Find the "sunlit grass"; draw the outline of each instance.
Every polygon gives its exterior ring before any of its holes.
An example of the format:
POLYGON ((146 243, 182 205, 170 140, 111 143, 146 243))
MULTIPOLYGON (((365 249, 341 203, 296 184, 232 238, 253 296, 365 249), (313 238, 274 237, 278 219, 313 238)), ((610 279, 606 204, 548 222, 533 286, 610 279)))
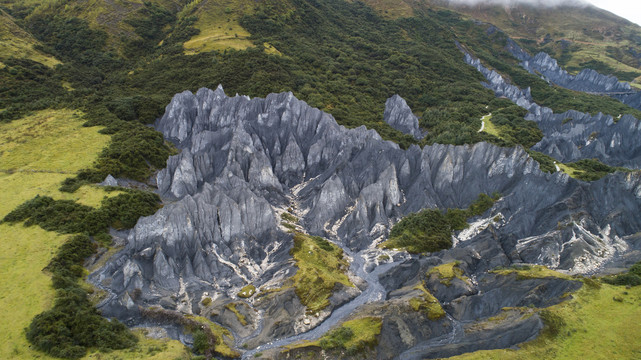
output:
POLYGON ((353 335, 342 343, 343 349, 358 348, 364 346, 372 346, 377 344, 379 335, 382 327, 382 320, 378 317, 364 317, 343 322, 340 327, 334 329, 327 332, 324 336, 317 340, 313 341, 304 341, 289 345, 284 347, 288 350, 309 347, 320 347, 323 340, 329 339, 333 331, 342 328, 346 328, 350 329, 353 335))
POLYGON ((549 308, 552 313, 560 316, 566 322, 556 337, 543 336, 522 346, 519 350, 507 349, 475 352, 451 358, 460 360, 483 359, 517 359, 521 360, 538 359, 636 359, 641 358, 641 343, 638 339, 641 329, 641 285, 630 289, 603 284, 600 290, 586 286, 573 295, 573 299, 549 308))
POLYGON ((242 50, 255 45, 248 39, 251 34, 239 24, 238 19, 243 15, 253 11, 253 2, 246 0, 220 0, 216 1, 201 2, 202 6, 197 9, 194 14, 198 19, 194 26, 201 32, 184 43, 185 54, 193 54, 209 51, 231 49, 242 50))
POLYGON ((498 127, 494 125, 491 121, 492 116, 493 115, 489 114, 484 116, 481 119, 484 123, 483 131, 491 135, 493 135, 499 138, 503 138, 498 127))
POLYGON ((20 224, 12 225, 0 224, 0 278, 0 319, 0 359, 32 359, 38 357, 49 358, 29 348, 23 329, 28 326, 34 316, 50 307, 54 293, 49 275, 45 274, 42 270, 49 262, 58 247, 65 241, 67 237, 43 230, 38 227, 25 227, 20 224))
MULTIPOLYGON (((98 187, 84 186, 75 193, 61 193, 58 188, 64 179, 80 169, 89 166, 109 140, 108 136, 98 134, 99 128, 85 128, 81 126, 83 122, 74 112, 67 110, 47 110, 13 122, 0 125, 0 219, 17 206, 39 194, 51 196, 58 199, 73 199, 87 205, 97 206, 104 197, 115 195, 119 192, 108 193, 98 187)), ((23 329, 28 326, 34 316, 50 307, 54 293, 49 275, 42 271, 67 237, 43 230, 37 226, 25 227, 21 224, 0 224, 0 318, 0 359, 17 359, 50 358, 30 349, 25 337, 23 329)))
POLYGON ((353 286, 346 274, 349 265, 343 257, 343 250, 324 239, 296 232, 294 236, 294 246, 291 250, 291 254, 296 262, 298 269, 293 278, 294 286, 302 304, 306 306, 308 314, 313 314, 329 305, 329 298, 332 294, 336 283, 341 283, 346 286, 353 286))
MULTIPOLYGON (((10 17, 5 13, 0 11, 0 57, 7 58, 11 57, 29 59, 49 67, 53 67, 61 62, 52 56, 46 54, 33 48, 40 43, 29 34, 16 25, 10 17)), ((0 68, 5 67, 0 65, 0 68)))
POLYGON ((509 268, 504 268, 492 270, 491 272, 502 275, 506 275, 514 273, 523 278, 540 278, 555 277, 564 279, 569 280, 573 278, 570 275, 559 272, 540 265, 527 265, 523 266, 516 266, 509 268))

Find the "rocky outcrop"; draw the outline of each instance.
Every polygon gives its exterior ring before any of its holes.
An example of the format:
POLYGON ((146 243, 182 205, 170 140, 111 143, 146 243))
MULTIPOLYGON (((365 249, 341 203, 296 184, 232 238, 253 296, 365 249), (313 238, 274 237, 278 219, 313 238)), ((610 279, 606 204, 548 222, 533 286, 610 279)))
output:
POLYGON ((385 110, 383 118, 385 122, 397 130, 410 135, 417 139, 421 139, 424 135, 419 128, 419 123, 418 119, 407 104, 405 100, 398 95, 394 95, 387 100, 385 104, 385 110))
POLYGON ((548 81, 565 88, 577 91, 607 95, 615 95, 618 93, 625 93, 636 92, 631 87, 629 83, 619 82, 617 78, 613 76, 603 75, 591 69, 585 69, 576 75, 572 75, 560 67, 555 59, 544 52, 540 52, 533 56, 529 55, 526 51, 519 47, 512 39, 508 39, 506 49, 515 57, 521 61, 521 66, 533 74, 541 76, 548 81))
POLYGON ((584 69, 576 75, 572 75, 563 69, 558 65, 557 61, 544 52, 540 52, 534 56, 532 56, 522 49, 512 40, 508 39, 506 49, 514 56, 521 61, 520 65, 531 73, 542 77, 547 81, 568 89, 594 94, 610 96, 622 102, 627 105, 637 109, 641 109, 641 92, 634 90, 628 82, 620 82, 615 76, 603 75, 592 69, 584 69))
POLYGON ((535 121, 544 134, 544 138, 531 149, 550 155, 561 162, 569 162, 585 159, 597 158, 604 163, 613 166, 623 166, 633 168, 641 168, 641 144, 634 140, 641 135, 641 122, 629 114, 616 119, 609 115, 599 114, 593 115, 572 110, 557 115, 549 108, 540 106, 533 101, 529 89, 523 90, 514 85, 510 84, 498 73, 483 66, 480 61, 464 51, 465 60, 469 65, 473 66, 486 77, 487 81, 483 85, 495 92, 496 96, 504 96, 528 111, 525 119, 535 121))
MULTIPOLYGON (((383 285, 370 281, 371 294, 398 289, 414 282, 419 265, 397 266, 398 252, 381 250, 374 245, 386 238, 390 226, 404 216, 424 208, 465 208, 481 193, 500 192, 504 197, 483 217, 474 219, 470 228, 457 235, 455 248, 435 255, 430 262, 461 261, 470 275, 511 263, 534 262, 573 272, 591 272, 626 249, 627 244, 621 237, 641 231, 641 175, 616 173, 591 184, 576 181, 561 173, 544 174, 522 148, 501 148, 485 143, 468 146, 434 145, 403 150, 363 127, 350 130, 338 125, 331 116, 295 98, 291 93, 271 94, 265 98, 227 97, 221 87, 177 94, 154 126, 181 150, 157 176, 158 190, 166 204, 154 215, 141 219, 128 236, 126 247, 88 278, 110 294, 100 307, 104 314, 139 324, 138 307, 160 306, 186 313, 202 313, 202 300, 209 296, 215 305, 238 301, 237 292, 248 282, 259 288, 279 288, 296 271, 290 258, 291 236, 280 224, 280 214, 289 207, 298 218, 298 224, 311 234, 326 237, 340 245, 367 273, 391 267, 394 275, 384 275, 383 285), (385 252, 393 256, 386 264, 379 256, 385 252)), ((324 313, 309 319, 304 317, 305 311, 292 290, 283 290, 263 301, 253 299, 241 300, 258 315, 251 321, 257 332, 246 338, 251 347, 308 330, 328 316, 332 309, 352 297, 336 295, 324 313)), ((232 316, 220 311, 221 321, 232 322, 232 316)), ((238 328, 241 337, 255 330, 238 328)), ((361 301, 384 301, 377 295, 361 301)))

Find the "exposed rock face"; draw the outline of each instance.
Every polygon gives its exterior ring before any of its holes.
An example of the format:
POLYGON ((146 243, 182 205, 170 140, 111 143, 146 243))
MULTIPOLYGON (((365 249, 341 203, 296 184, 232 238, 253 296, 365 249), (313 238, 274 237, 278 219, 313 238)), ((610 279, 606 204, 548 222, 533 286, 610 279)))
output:
POLYGON ((533 74, 541 74, 546 80, 562 87, 578 91, 608 95, 615 95, 619 93, 632 93, 637 92, 632 89, 629 83, 619 82, 617 78, 612 76, 603 75, 591 69, 585 69, 576 75, 572 75, 563 69, 558 65, 557 61, 544 52, 540 52, 534 56, 530 56, 527 52, 522 49, 512 40, 508 39, 506 48, 510 51, 511 54, 521 61, 521 66, 533 74))
POLYGON ((512 40, 508 39, 506 48, 518 59, 521 61, 521 66, 533 74, 541 76, 547 81, 568 89, 601 95, 606 95, 615 98, 627 105, 641 110, 641 92, 634 90, 628 82, 621 82, 614 76, 603 75, 592 69, 585 69, 575 76, 570 74, 559 66, 556 60, 551 57, 546 53, 542 52, 532 56, 522 49, 512 40))
MULTIPOLYGON (((514 85, 510 84, 498 73, 483 66, 480 61, 465 51, 465 61, 483 74, 487 80, 483 85, 494 91, 497 96, 505 96, 518 105, 529 111, 524 119, 535 121, 544 134, 544 138, 532 148, 553 157, 562 162, 570 162, 588 158, 596 158, 609 165, 616 166, 624 166, 632 168, 641 168, 641 143, 635 140, 641 135, 641 122, 632 116, 626 115, 616 120, 611 116, 599 113, 593 116, 589 114, 571 110, 557 115, 549 108, 540 106, 533 101, 529 89, 523 90, 514 85)), ((597 82, 597 86, 611 86, 597 82)))
POLYGON ((394 95, 387 100, 385 104, 384 121, 394 128, 404 133, 411 135, 417 139, 421 139, 423 135, 419 128, 419 123, 418 119, 407 104, 405 100, 398 95, 394 95))
MULTIPOLYGON (((278 287, 295 272, 288 252, 292 245, 291 237, 280 224, 279 211, 292 205, 302 226, 311 234, 324 236, 349 249, 368 255, 363 267, 369 272, 379 265, 378 254, 385 252, 373 246, 385 238, 391 225, 403 216, 427 207, 466 207, 481 193, 499 192, 504 195, 485 218, 478 218, 455 239, 456 247, 414 265, 394 267, 381 281, 387 290, 395 290, 416 281, 417 269, 451 260, 461 260, 470 275, 515 262, 534 262, 574 272, 591 272, 629 246, 621 237, 641 231, 641 174, 615 174, 593 183, 578 182, 561 173, 544 174, 522 148, 501 148, 485 143, 468 146, 435 145, 404 150, 363 127, 349 130, 336 124, 332 117, 295 98, 291 93, 271 94, 266 98, 228 97, 220 87, 214 91, 207 89, 177 94, 155 126, 181 150, 157 176, 158 189, 166 205, 153 216, 142 218, 130 233, 127 246, 89 279, 111 293, 101 306, 103 313, 136 323, 138 307, 157 305, 187 313, 200 313, 200 302, 206 295, 221 304, 236 299, 239 288, 248 283, 278 287)), ((258 334, 246 340, 253 346, 309 329, 314 323, 302 318, 304 310, 291 289, 262 301, 248 299, 245 304, 257 311, 258 334), (266 318, 272 314, 284 321, 266 318)), ((475 289, 462 287, 460 293, 441 292, 443 301, 473 293, 475 289)), ((328 310, 348 300, 337 294, 328 310)), ((221 312, 221 321, 232 322, 231 315, 221 312)))

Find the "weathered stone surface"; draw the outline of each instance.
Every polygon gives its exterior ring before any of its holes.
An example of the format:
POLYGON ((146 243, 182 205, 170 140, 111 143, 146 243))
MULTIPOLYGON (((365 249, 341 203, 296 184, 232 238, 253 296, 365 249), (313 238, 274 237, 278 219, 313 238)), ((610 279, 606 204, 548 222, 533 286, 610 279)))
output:
MULTIPOLYGON (((271 94, 265 98, 227 97, 220 86, 217 90, 201 89, 195 94, 187 92, 176 95, 155 126, 182 151, 171 158, 157 177, 158 190, 166 204, 154 215, 141 219, 129 233, 126 247, 89 278, 110 294, 101 305, 102 313, 134 323, 139 322, 138 307, 157 305, 187 313, 200 312, 199 303, 206 292, 216 305, 235 300, 242 285, 279 287, 295 273, 289 252, 292 237, 281 227, 279 213, 291 206, 302 227, 311 234, 326 237, 346 248, 346 253, 371 252, 362 266, 369 272, 377 268, 380 251, 374 244, 387 236, 390 226, 406 215, 426 207, 465 208, 481 193, 500 192, 503 196, 485 216, 474 218, 470 228, 456 235, 456 248, 395 267, 375 285, 392 291, 413 283, 431 266, 456 260, 468 275, 476 275, 503 264, 533 262, 573 272, 591 273, 626 250, 629 245, 625 236, 641 231, 641 174, 615 174, 593 183, 578 182, 561 173, 544 174, 522 148, 501 148, 485 143, 468 146, 435 145, 404 150, 363 127, 350 130, 336 124, 332 117, 295 98, 291 93, 271 94)), ((246 339, 250 348, 303 331, 313 325, 291 287, 264 300, 248 299, 246 304, 257 311, 256 333, 246 339)), ((359 291, 338 287, 328 311, 345 302, 359 291)), ((461 291, 434 291, 444 301, 475 293, 476 289, 456 288, 461 291)), ((390 344, 402 341, 389 334, 390 344)), ((398 260, 403 257, 391 251, 392 258, 398 260)), ((423 335, 417 345, 432 335, 423 335)), ((248 331, 238 328, 243 338, 248 331)))
MULTIPOLYGON (((596 158, 609 165, 641 168, 641 143, 635 140, 641 135, 641 122, 630 115, 624 115, 617 119, 600 113, 593 115, 572 110, 559 114, 554 113, 550 108, 540 106, 533 101, 529 89, 523 90, 509 83, 498 73, 483 66, 480 61, 463 50, 466 62, 481 72, 488 80, 483 85, 494 91, 497 96, 504 96, 528 111, 525 119, 535 121, 544 134, 544 138, 531 149, 550 155, 561 162, 569 162, 585 159, 596 158)), ((550 74, 564 73, 556 64, 555 60, 539 54, 536 58, 538 62, 528 62, 523 66, 537 64, 536 71, 548 69, 550 74)), ((596 74, 592 90, 617 91, 619 85, 613 84, 611 78, 596 74)), ((520 60, 529 56, 512 42, 510 49, 520 60)), ((582 75, 581 88, 585 90, 591 78, 582 75)), ((569 80, 566 85, 570 86, 579 80, 569 80)))
POLYGON ((563 69, 558 65, 557 61, 544 52, 540 52, 534 56, 532 56, 522 49, 512 40, 508 39, 506 48, 514 56, 521 61, 521 66, 533 74, 541 76, 547 81, 568 89, 601 95, 609 96, 617 99, 627 105, 637 109, 641 109, 641 92, 632 88, 630 84, 626 82, 621 82, 614 76, 601 74, 594 70, 590 69, 584 69, 576 75, 572 75, 563 69))
POLYGON ((417 139, 422 139, 423 134, 419 128, 419 122, 417 117, 413 113, 411 109, 407 104, 405 100, 398 95, 394 95, 387 100, 385 104, 385 111, 383 117, 384 121, 394 128, 404 133, 411 135, 417 139))

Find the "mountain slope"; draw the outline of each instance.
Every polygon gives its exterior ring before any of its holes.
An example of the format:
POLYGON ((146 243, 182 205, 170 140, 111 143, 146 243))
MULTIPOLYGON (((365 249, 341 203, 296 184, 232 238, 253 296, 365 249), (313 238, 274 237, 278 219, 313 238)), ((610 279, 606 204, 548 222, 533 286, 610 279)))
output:
POLYGON ((496 26, 534 53, 544 51, 557 59, 572 72, 579 72, 582 68, 589 67, 609 75, 614 75, 625 81, 632 81, 641 76, 639 52, 641 27, 606 11, 581 2, 551 5, 529 4, 527 2, 503 4, 477 2, 473 5, 462 2, 443 0, 433 0, 426 2, 417 2, 365 1, 378 10, 384 15, 411 16, 413 11, 420 12, 427 8, 440 9, 449 9, 465 15, 467 18, 479 20, 496 26), (389 9, 400 8, 408 10, 390 13, 389 9))
MULTIPOLYGON (((554 58, 535 52, 553 45, 532 42, 559 19, 543 17, 549 9, 495 8, 494 25, 464 19, 474 12, 444 10, 441 4, 371 2, 375 10, 360 2, 284 0, 258 2, 204 0, 200 1, 101 2, 1 1, 14 33, 38 45, 37 50, 64 62, 53 68, 42 66, 34 56, 1 59, 0 118, 13 127, 35 112, 63 108, 81 110, 87 127, 98 125, 111 140, 92 162, 76 167, 73 154, 58 155, 60 142, 45 142, 48 162, 71 174, 53 178, 45 190, 30 189, 26 194, 54 194, 71 202, 54 201, 48 217, 28 203, 11 216, 52 229, 47 221, 69 210, 67 229, 112 229, 111 235, 91 233, 98 253, 88 261, 95 290, 78 282, 81 267, 72 263, 70 282, 54 277, 54 287, 89 293, 105 316, 115 316, 129 325, 143 325, 152 336, 163 335, 179 339, 204 356, 315 356, 322 350, 333 356, 360 354, 364 357, 405 358, 442 357, 480 349, 509 347, 537 336, 540 329, 554 325, 544 310, 591 280, 556 274, 525 263, 538 264, 577 274, 591 274, 626 267, 639 259, 639 172, 605 165, 640 167, 635 137, 641 114, 635 102, 596 95, 624 87, 631 99, 639 94, 612 79, 587 70, 576 81, 562 69, 582 55, 570 47, 553 67, 554 58), (379 247, 399 220, 426 207, 458 220, 452 238, 453 248, 421 255, 379 247), (156 192, 163 197, 163 209, 138 221, 139 198, 157 199, 130 187, 156 192), (112 202, 94 198, 87 183, 120 187, 112 202), (515 25, 504 19, 515 14, 528 15, 531 27, 515 25), (482 212, 462 210, 485 198, 494 198, 482 212), (364 324, 376 325, 363 338, 353 335, 364 324), (82 207, 85 196, 93 197, 91 208, 82 207), (593 182, 575 181, 562 170, 593 182)), ((620 41, 605 34, 601 44, 629 54, 636 29, 622 24, 620 41)), ((563 36, 600 11, 570 8, 577 12, 563 36)), ((14 181, 1 184, 6 195, 21 187, 14 181)), ((2 154, 33 154, 18 145, 2 154)), ((153 341, 135 350, 153 352, 153 341)), ((56 236, 48 231, 30 243, 56 236)), ((18 234, 20 225, 1 224, 18 234)), ((618 20, 605 16, 603 27, 618 20)), ((416 226, 434 226, 423 218, 416 226)), ((477 8, 479 18, 491 11, 477 8)))

